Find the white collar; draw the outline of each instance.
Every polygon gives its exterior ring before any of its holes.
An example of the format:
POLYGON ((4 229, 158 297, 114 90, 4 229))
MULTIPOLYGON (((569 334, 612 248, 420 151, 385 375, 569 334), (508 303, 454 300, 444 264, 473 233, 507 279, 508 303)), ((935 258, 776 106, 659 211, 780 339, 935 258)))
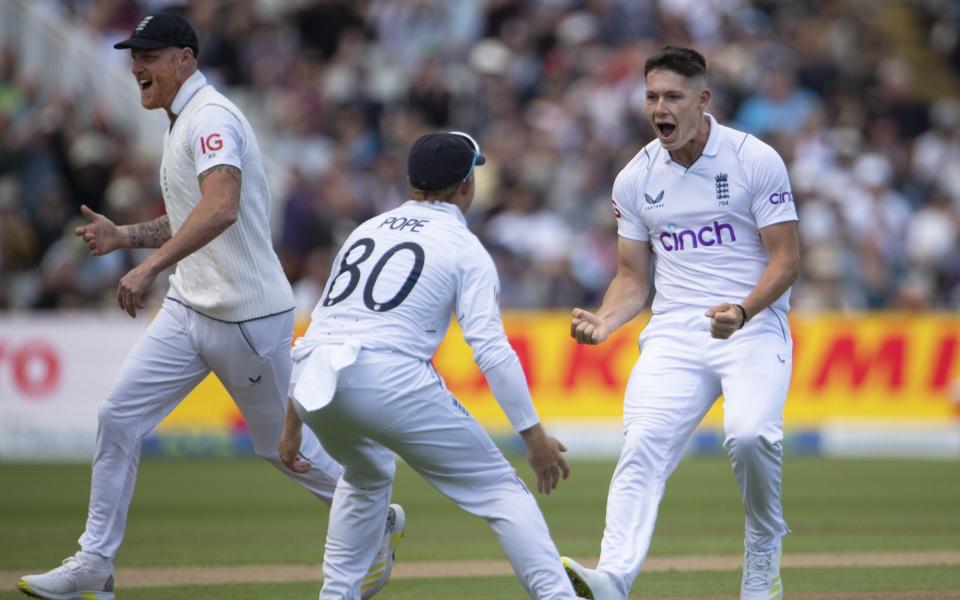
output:
POLYGON ((452 203, 444 201, 431 201, 427 200, 423 201, 415 200, 411 199, 403 204, 405 205, 425 207, 429 209, 440 210, 448 213, 453 216, 466 226, 466 219, 459 207, 452 203))
POLYGON ((708 113, 704 113, 710 124, 710 132, 702 154, 708 156, 716 156, 720 148, 720 136, 719 125, 714 117, 708 113))
POLYGON ((180 114, 189 102, 201 88, 208 84, 206 78, 198 69, 182 84, 175 97, 171 105, 171 111, 175 116, 180 114))

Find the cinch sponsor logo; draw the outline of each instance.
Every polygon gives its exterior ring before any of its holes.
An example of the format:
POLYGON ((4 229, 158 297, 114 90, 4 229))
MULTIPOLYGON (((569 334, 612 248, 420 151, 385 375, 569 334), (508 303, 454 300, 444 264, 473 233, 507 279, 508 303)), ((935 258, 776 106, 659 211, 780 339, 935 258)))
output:
POLYGON ((789 191, 776 192, 772 194, 769 198, 769 203, 776 205, 793 202, 792 192, 788 190, 789 191))
POLYGON ((731 224, 714 221, 712 225, 708 225, 695 229, 688 229, 677 231, 675 224, 670 224, 667 231, 661 233, 659 238, 664 249, 669 252, 697 248, 704 246, 720 245, 737 241, 734 230, 731 224))

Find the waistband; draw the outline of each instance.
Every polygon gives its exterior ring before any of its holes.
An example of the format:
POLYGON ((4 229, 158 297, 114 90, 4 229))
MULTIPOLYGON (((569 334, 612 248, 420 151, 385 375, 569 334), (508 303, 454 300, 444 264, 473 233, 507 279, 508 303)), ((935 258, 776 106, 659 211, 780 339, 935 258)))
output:
MULTIPOLYGON (((681 309, 675 309, 653 315, 645 328, 651 330, 666 326, 673 326, 680 327, 688 331, 710 331, 710 319, 704 314, 708 308, 690 307, 681 309)), ((785 342, 791 339, 788 319, 786 314, 781 310, 768 306, 762 310, 746 323, 738 335, 766 333, 775 333, 782 338, 785 342)))
MULTIPOLYGON (((353 364, 365 364, 404 361, 423 363, 429 362, 392 349, 382 348, 369 348, 360 346, 357 351, 356 359, 353 364)), ((293 361, 298 362, 308 357, 317 347, 324 347, 348 345, 359 345, 351 342, 322 342, 306 341, 301 337, 291 350, 293 361)))

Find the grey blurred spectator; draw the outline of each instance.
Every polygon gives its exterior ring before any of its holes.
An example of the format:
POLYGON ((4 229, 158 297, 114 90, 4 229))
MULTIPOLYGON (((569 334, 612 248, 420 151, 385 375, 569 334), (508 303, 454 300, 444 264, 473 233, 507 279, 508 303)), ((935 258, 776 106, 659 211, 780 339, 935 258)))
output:
POLYGON ((0 178, 0 308, 24 308, 35 293, 37 278, 31 269, 35 265, 38 252, 36 235, 21 207, 19 185, 13 177, 8 176, 0 178))
POLYGON ((332 262, 334 258, 334 252, 330 247, 320 246, 308 252, 304 258, 301 276, 293 285, 295 304, 296 318, 301 321, 307 319, 320 300, 331 270, 332 262))
POLYGON ((913 145, 912 164, 912 173, 918 181, 929 189, 938 188, 948 193, 955 203, 960 207, 960 171, 957 167, 960 163, 960 102, 956 99, 941 99, 931 106, 931 121, 934 127, 917 138, 913 145))
POLYGON ((772 65, 761 81, 762 92, 747 98, 736 115, 736 127, 764 138, 770 134, 791 135, 801 131, 815 109, 817 101, 811 92, 797 86, 795 75, 787 65, 772 65))

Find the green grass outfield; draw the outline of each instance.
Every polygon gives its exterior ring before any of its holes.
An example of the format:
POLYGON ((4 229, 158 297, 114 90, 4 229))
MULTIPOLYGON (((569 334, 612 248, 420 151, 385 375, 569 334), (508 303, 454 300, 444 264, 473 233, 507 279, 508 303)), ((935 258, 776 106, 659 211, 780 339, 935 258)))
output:
MULTIPOLYGON (((905 597, 909 590, 931 590, 929 598, 960 598, 960 565, 861 566, 789 567, 790 554, 940 551, 947 554, 960 552, 960 463, 947 461, 787 459, 784 477, 786 517, 794 532, 785 540, 784 576, 787 592, 851 592, 855 598, 886 590, 885 598, 905 597)), ((144 460, 119 561, 121 568, 163 566, 300 564, 321 561, 327 509, 267 465, 256 460, 153 460, 144 460)), ((0 586, 0 600, 24 597, 14 591, 15 573, 46 570, 74 551, 85 520, 90 476, 89 465, 0 464, 0 586)), ((668 484, 650 557, 711 554, 734 555, 742 552, 742 509, 730 468, 725 458, 686 459, 668 484)), ((496 539, 483 522, 463 513, 401 464, 394 496, 408 511, 407 537, 398 551, 400 565, 418 561, 502 559, 496 539)), ((598 556, 606 491, 613 466, 612 462, 576 462, 571 477, 551 497, 538 497, 561 553, 581 557, 598 556)), ((134 582, 117 579, 123 600, 174 598, 234 599, 257 598, 315 598, 320 586, 318 581, 262 584, 179 586, 173 577, 169 587, 133 588, 134 582)), ((379 597, 386 599, 465 598, 522 598, 522 590, 511 576, 498 575, 487 577, 407 578, 394 580, 379 597)), ((692 570, 642 573, 632 593, 637 597, 734 596, 740 580, 736 570, 692 570)), ((518 463, 519 471, 529 483, 530 468, 518 463)))

